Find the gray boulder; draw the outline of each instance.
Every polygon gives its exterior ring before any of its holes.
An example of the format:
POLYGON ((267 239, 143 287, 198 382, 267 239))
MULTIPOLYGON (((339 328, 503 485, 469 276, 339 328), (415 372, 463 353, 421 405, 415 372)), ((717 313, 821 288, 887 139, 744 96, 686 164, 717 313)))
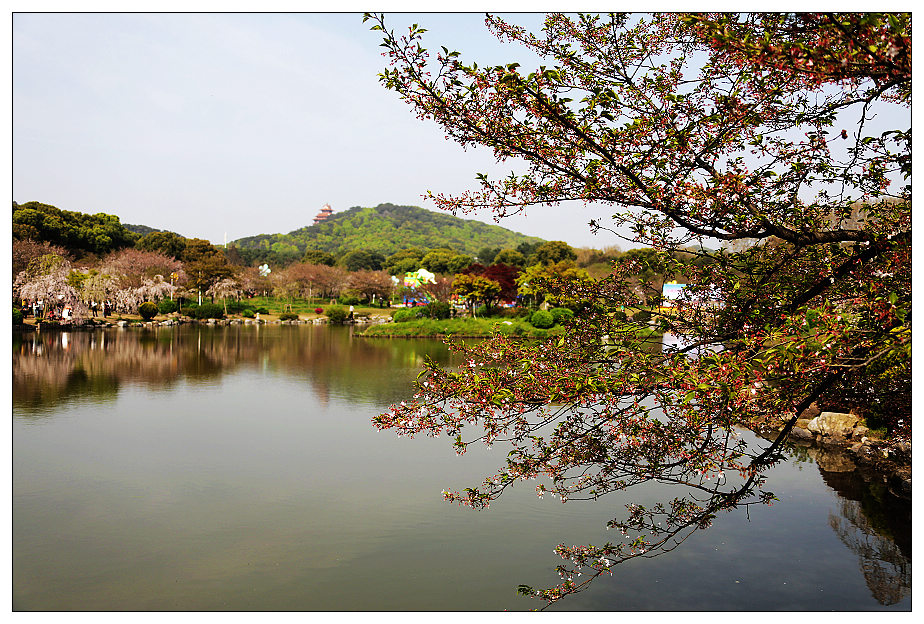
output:
POLYGON ((822 412, 808 423, 807 428, 810 432, 824 436, 849 437, 860 421, 859 417, 855 415, 847 413, 827 412, 822 412))
POLYGON ((797 426, 794 426, 790 433, 790 438, 795 441, 810 441, 814 439, 812 432, 805 428, 797 426))

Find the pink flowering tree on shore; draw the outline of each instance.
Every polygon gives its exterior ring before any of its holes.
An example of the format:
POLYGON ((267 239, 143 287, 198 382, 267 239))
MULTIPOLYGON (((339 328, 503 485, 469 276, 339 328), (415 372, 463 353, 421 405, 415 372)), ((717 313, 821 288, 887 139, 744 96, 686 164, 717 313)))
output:
POLYGON ((236 280, 231 278, 226 278, 218 281, 208 288, 206 294, 212 297, 217 297, 221 299, 224 307, 224 312, 227 316, 227 298, 232 297, 239 298, 242 292, 240 283, 236 280))
POLYGON ((389 64, 379 78, 417 113, 464 147, 479 145, 492 149, 498 161, 525 164, 526 171, 497 179, 478 173, 476 189, 456 196, 427 192, 437 206, 455 212, 490 208, 499 219, 540 205, 563 206, 576 201, 610 208, 612 220, 594 219, 589 227, 655 250, 649 259, 666 281, 681 276, 688 285, 668 313, 661 310, 661 285, 639 278, 645 271, 635 260, 617 264, 605 280, 588 280, 549 275, 537 286, 552 299, 573 302, 578 311, 562 337, 536 342, 501 336, 477 345, 453 344, 467 364, 455 370, 427 364, 413 397, 375 419, 375 426, 405 435, 447 435, 459 454, 475 443, 507 445, 507 462, 479 485, 444 492, 445 499, 483 509, 514 485, 538 478, 537 493, 565 500, 596 499, 653 481, 672 493, 653 506, 632 504, 609 524, 622 538, 598 545, 559 546, 561 584, 540 591, 524 585, 519 591, 552 604, 633 558, 669 551, 721 512, 774 500, 767 477, 797 419, 811 407, 851 410, 882 423, 894 437, 910 436, 911 248, 910 134, 911 66, 910 14, 670 14, 666 15, 548 16, 539 36, 490 15, 485 24, 500 40, 523 46, 544 60, 533 72, 515 64, 481 67, 444 47, 432 53, 423 46, 424 29, 416 25, 396 35, 381 16, 366 15, 382 38, 389 64), (627 322, 622 308, 648 309, 659 330, 684 336, 683 346, 659 348, 647 322, 627 322), (757 448, 744 443, 735 429, 740 425, 766 425, 778 434, 757 448))
POLYGON ((87 314, 87 309, 78 290, 70 284, 68 278, 71 272, 71 262, 64 257, 52 253, 33 258, 26 268, 17 275, 13 286, 17 296, 29 302, 42 302, 44 317, 53 311, 60 313, 66 307, 71 308, 71 319, 84 318, 87 314))

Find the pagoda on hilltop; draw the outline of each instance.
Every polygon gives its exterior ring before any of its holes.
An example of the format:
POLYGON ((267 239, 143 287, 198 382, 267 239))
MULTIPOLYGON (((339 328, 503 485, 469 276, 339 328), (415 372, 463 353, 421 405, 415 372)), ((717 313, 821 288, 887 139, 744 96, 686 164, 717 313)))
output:
POLYGON ((320 211, 314 218, 314 223, 316 224, 322 222, 326 220, 333 214, 333 210, 329 204, 325 204, 320 210, 320 211))

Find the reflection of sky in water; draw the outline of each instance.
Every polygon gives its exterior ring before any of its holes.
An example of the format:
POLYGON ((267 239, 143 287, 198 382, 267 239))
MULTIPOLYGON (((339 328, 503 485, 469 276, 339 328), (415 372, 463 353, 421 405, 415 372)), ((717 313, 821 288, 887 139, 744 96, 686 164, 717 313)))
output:
MULTIPOLYGON (((628 500, 651 498, 667 490, 651 487, 594 503, 537 500, 531 483, 511 491, 484 513, 444 504, 439 491, 475 485, 505 463, 501 445, 455 457, 448 440, 407 439, 373 429, 370 418, 408 395, 424 355, 446 360, 443 346, 434 341, 364 340, 324 327, 239 328, 155 332, 119 331, 45 335, 14 341, 14 606, 26 609, 496 610, 540 607, 515 595, 517 583, 541 586, 556 583, 554 544, 599 543, 616 537, 603 528, 628 500)), ((806 453, 772 471, 769 488, 781 498, 777 505, 720 515, 713 529, 697 533, 673 553, 653 559, 632 561, 558 609, 643 610, 860 610, 910 607, 910 561, 884 533, 882 518, 909 513, 876 507, 861 481, 822 475, 806 453)))

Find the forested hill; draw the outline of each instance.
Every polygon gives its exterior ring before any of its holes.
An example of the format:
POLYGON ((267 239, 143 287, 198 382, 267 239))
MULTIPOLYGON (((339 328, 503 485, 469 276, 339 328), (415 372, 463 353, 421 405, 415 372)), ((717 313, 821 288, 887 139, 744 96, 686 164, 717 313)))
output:
POLYGON ((467 220, 413 206, 401 206, 385 203, 372 208, 356 207, 334 214, 325 221, 284 234, 263 234, 236 240, 232 243, 242 249, 270 250, 282 254, 302 254, 307 249, 318 249, 335 255, 359 249, 380 253, 387 256, 404 249, 415 247, 426 249, 448 247, 458 252, 473 255, 485 247, 514 249, 521 243, 545 242, 541 238, 527 236, 501 227, 472 220, 467 220))

